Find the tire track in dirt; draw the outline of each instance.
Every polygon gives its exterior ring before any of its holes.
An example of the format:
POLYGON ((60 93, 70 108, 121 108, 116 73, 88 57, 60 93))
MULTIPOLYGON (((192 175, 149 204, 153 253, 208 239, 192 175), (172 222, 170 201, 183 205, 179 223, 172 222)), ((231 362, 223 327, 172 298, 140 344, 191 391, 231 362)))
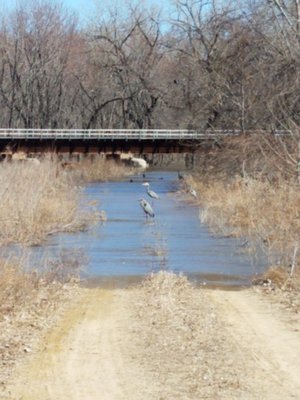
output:
POLYGON ((94 289, 87 290, 81 301, 66 315, 62 323, 49 334, 45 341, 45 347, 42 352, 35 357, 28 366, 23 366, 19 373, 22 378, 13 383, 11 390, 11 399, 34 400, 65 400, 117 399, 133 399, 138 398, 134 382, 141 382, 141 377, 124 364, 123 355, 126 344, 126 329, 124 329, 127 319, 126 299, 119 290, 113 290, 94 289))
POLYGON ((10 386, 10 392, 6 398, 10 400, 133 400, 206 399, 276 400, 300 398, 300 348, 299 327, 281 319, 281 315, 277 308, 251 290, 233 292, 229 291, 196 289, 190 286, 185 279, 168 273, 161 273, 149 279, 145 286, 131 289, 82 289, 80 296, 58 324, 45 338, 41 350, 30 356, 25 364, 20 365, 10 386))
POLYGON ((215 290, 207 292, 224 322, 224 328, 228 331, 228 335, 233 337, 237 346, 245 356, 245 364, 252 359, 255 363, 255 373, 253 379, 265 392, 264 399, 300 399, 300 321, 298 320, 298 326, 293 326, 288 323, 287 318, 278 307, 256 293, 252 290, 234 291, 215 290))

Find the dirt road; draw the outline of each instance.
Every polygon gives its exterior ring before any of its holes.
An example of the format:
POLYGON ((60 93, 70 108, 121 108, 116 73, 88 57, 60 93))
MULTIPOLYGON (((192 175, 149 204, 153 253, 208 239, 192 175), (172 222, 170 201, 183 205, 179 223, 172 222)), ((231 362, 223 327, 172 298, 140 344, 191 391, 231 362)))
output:
POLYGON ((288 312, 284 313, 276 304, 271 303, 265 298, 251 290, 241 291, 217 291, 210 292, 209 296, 216 306, 224 323, 224 327, 232 337, 240 351, 245 355, 245 364, 248 359, 255 362, 255 375, 253 379, 265 392, 264 399, 300 399, 300 318, 291 317, 288 312))
POLYGON ((7 399, 16 400, 79 400, 192 399, 300 399, 300 322, 290 324, 276 308, 251 290, 231 292, 230 291, 194 289, 183 279, 166 274, 149 280, 142 288, 106 290, 102 289, 83 289, 81 298, 54 329, 44 338, 41 350, 29 356, 27 362, 19 367, 7 394, 7 399))
POLYGON ((26 400, 69 399, 75 400, 96 399, 133 399, 138 398, 138 394, 134 394, 136 388, 134 384, 140 380, 139 374, 129 376, 126 367, 126 362, 123 357, 127 339, 125 325, 128 319, 125 300, 122 291, 114 291, 108 290, 95 289, 86 290, 81 299, 64 318, 60 324, 45 338, 44 346, 39 353, 30 360, 29 364, 23 365, 17 373, 18 377, 12 385, 9 398, 26 400))

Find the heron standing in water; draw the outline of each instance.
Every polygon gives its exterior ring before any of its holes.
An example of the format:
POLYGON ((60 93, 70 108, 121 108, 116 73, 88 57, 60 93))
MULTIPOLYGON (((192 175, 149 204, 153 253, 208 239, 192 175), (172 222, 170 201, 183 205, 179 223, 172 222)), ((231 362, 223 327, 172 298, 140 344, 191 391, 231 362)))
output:
POLYGON ((153 210, 151 206, 146 200, 142 198, 141 200, 140 198, 140 204, 147 218, 148 218, 148 216, 152 217, 152 219, 155 215, 153 210))
POLYGON ((179 171, 177 171, 178 179, 180 180, 184 179, 184 177, 183 173, 182 173, 179 171))
POLYGON ((160 198, 157 194, 157 193, 152 190, 150 190, 150 184, 147 182, 143 183, 142 185, 147 187, 147 194, 153 199, 160 199, 160 198))

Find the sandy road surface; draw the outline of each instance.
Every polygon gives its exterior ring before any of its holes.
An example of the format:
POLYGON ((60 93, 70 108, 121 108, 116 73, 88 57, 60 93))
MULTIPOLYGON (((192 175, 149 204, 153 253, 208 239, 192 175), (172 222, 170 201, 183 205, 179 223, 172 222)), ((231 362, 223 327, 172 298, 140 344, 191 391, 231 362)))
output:
POLYGON ((61 400, 66 399, 70 400, 115 399, 134 399, 139 398, 134 383, 140 381, 139 373, 136 377, 133 371, 126 370, 123 360, 124 347, 127 341, 124 325, 127 319, 126 301, 123 297, 121 292, 107 290, 96 289, 87 290, 83 297, 65 317, 60 325, 47 336, 42 350, 30 362, 17 372, 19 376, 11 386, 10 398, 26 400, 61 400))
POLYGON ((209 292, 209 295, 219 311, 224 322, 224 327, 235 340, 238 347, 246 356, 255 360, 256 368, 256 375, 254 379, 266 390, 265 398, 272 399, 300 399, 300 318, 291 320, 287 311, 286 314, 274 304, 251 290, 243 291, 223 291, 217 290, 209 292))
POLYGON ((81 299, 65 316, 59 325, 48 334, 40 351, 30 356, 28 361, 19 367, 9 388, 10 392, 7 397, 12 400, 76 400, 177 399, 274 399, 300 399, 300 341, 299 326, 292 325, 278 318, 274 308, 252 291, 231 292, 202 290, 176 286, 169 288, 161 284, 154 292, 150 286, 145 289, 121 290, 85 289, 81 299))

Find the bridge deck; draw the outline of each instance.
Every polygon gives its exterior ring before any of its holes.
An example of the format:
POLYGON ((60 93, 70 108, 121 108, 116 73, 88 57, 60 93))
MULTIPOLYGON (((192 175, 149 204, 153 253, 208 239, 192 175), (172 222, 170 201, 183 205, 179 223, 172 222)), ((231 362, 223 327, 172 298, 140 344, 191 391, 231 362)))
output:
POLYGON ((81 129, 55 129, 51 130, 45 129, 0 129, 0 139, 7 139, 16 140, 20 139, 61 140, 139 140, 194 140, 213 139, 222 136, 231 136, 241 134, 241 131, 236 130, 226 131, 207 131, 201 132, 190 130, 168 130, 158 129, 154 130, 138 129, 91 129, 87 130, 81 129))

